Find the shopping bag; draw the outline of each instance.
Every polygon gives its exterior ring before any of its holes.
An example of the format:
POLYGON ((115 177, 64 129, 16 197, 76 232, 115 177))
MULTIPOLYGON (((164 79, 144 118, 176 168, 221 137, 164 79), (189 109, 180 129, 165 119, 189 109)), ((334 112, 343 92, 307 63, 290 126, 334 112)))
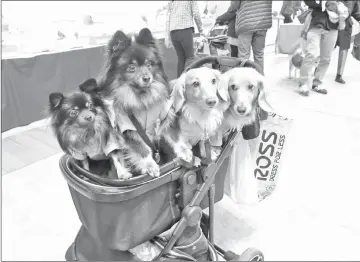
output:
POLYGON ((269 113, 268 118, 261 122, 260 130, 260 134, 256 139, 246 140, 239 134, 234 144, 232 153, 230 157, 229 166, 225 181, 225 192, 236 204, 253 204, 263 200, 272 194, 276 187, 278 181, 280 169, 287 144, 287 138, 292 124, 292 120, 274 113, 269 113))
POLYGON ((249 145, 251 153, 252 168, 251 172, 253 177, 257 182, 257 194, 260 201, 271 195, 271 194, 275 189, 279 178, 280 168, 282 164, 287 144, 287 138, 292 125, 293 120, 274 113, 269 113, 267 120, 261 122, 260 131, 260 135, 256 138, 252 140, 249 140, 249 145))
POLYGON ((358 35, 360 32, 360 23, 357 21, 352 17, 351 16, 352 24, 352 34, 350 35, 354 36, 358 35))
POLYGON ((277 37, 276 42, 277 49, 279 54, 291 54, 295 51, 294 48, 295 43, 299 42, 299 39, 301 39, 301 33, 303 28, 303 24, 297 24, 291 23, 293 24, 281 24, 279 28, 277 37))
POLYGON ((257 180, 253 177, 253 170, 251 154, 249 143, 250 140, 245 140, 241 134, 239 134, 236 139, 234 143, 232 153, 230 156, 229 166, 225 181, 225 192, 232 200, 234 202, 238 204, 252 204, 258 202, 258 184, 257 180))
POLYGON ((352 52, 353 57, 359 61, 360 61, 360 34, 358 34, 355 36, 352 52))

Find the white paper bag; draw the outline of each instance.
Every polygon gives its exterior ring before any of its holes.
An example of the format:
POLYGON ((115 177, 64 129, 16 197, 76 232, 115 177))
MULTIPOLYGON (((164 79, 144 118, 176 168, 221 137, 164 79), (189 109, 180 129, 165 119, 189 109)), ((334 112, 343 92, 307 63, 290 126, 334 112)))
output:
POLYGON ((228 172, 227 176, 228 176, 227 182, 228 194, 233 201, 238 204, 252 204, 258 202, 258 188, 257 181, 253 175, 251 154, 248 140, 243 139, 241 132, 237 137, 233 147, 233 151, 230 157, 228 172))
POLYGON ((280 169, 283 162, 284 154, 286 153, 287 139, 292 123, 292 119, 287 118, 274 113, 269 113, 268 117, 269 118, 261 122, 260 129, 260 135, 256 138, 252 140, 249 140, 249 144, 251 153, 252 169, 251 171, 252 175, 257 181, 258 195, 260 201, 271 195, 275 189, 279 178, 280 169))
POLYGON ((287 143, 287 138, 292 124, 292 120, 274 113, 269 113, 268 118, 260 123, 260 133, 257 138, 250 140, 244 140, 241 133, 238 136, 234 144, 232 153, 230 157, 229 166, 225 183, 225 192, 236 204, 253 204, 262 200, 271 195, 275 189, 279 178, 279 174, 287 143))

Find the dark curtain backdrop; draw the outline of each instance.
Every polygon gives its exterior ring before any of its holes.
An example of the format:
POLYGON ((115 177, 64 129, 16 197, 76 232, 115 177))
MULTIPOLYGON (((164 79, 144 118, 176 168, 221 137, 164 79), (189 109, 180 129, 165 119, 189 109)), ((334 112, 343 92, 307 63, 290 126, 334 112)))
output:
MULTIPOLYGON (((92 77, 97 77, 104 61, 105 46, 97 47, 51 54, 46 54, 28 58, 5 59, 1 61, 2 65, 2 128, 1 132, 17 127, 23 126, 47 117, 46 111, 48 103, 48 97, 51 92, 65 92, 76 89, 82 81, 92 77)), ((159 45, 164 61, 164 67, 170 81, 176 77, 176 71, 177 57, 174 49, 166 49, 162 41, 159 45)))

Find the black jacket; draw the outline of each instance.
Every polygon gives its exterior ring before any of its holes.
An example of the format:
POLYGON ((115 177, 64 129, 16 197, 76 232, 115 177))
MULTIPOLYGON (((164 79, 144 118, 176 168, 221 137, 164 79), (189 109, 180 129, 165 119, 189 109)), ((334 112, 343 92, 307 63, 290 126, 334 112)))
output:
POLYGON ((338 23, 332 23, 329 19, 329 17, 326 11, 322 11, 322 2, 325 0, 320 0, 318 5, 315 0, 305 0, 304 2, 307 6, 313 10, 312 13, 312 19, 310 24, 310 28, 322 28, 326 30, 335 29, 335 31, 338 27, 338 23))
POLYGON ((216 21, 221 24, 228 22, 228 30, 227 35, 234 38, 237 38, 235 31, 235 26, 236 14, 237 8, 235 8, 235 4, 236 6, 238 1, 236 1, 232 0, 230 6, 226 12, 218 17, 217 17, 216 21))

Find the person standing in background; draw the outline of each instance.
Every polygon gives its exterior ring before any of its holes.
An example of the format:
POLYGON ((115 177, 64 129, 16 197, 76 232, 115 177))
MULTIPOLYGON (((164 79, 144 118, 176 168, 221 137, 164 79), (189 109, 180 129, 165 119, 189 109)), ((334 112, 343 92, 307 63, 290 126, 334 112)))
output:
POLYGON ((246 1, 234 1, 234 4, 230 6, 236 10, 235 30, 238 40, 238 50, 239 52, 238 57, 242 59, 249 59, 251 50, 253 51, 254 61, 261 69, 261 73, 264 74, 264 53, 267 30, 272 27, 272 1, 267 0, 263 1, 251 0, 246 1))
POLYGON ((337 73, 335 81, 342 84, 346 84, 342 77, 344 70, 348 53, 348 51, 350 48, 352 37, 351 38, 352 32, 352 21, 351 17, 353 17, 356 21, 360 22, 360 6, 359 1, 342 1, 347 7, 349 11, 349 17, 345 21, 346 25, 344 30, 339 30, 336 44, 339 48, 338 62, 337 73))
POLYGON ((234 0, 232 0, 230 4, 230 6, 226 12, 216 18, 216 23, 217 23, 221 25, 227 22, 228 24, 228 29, 227 33, 228 37, 228 44, 230 45, 231 51, 231 57, 238 57, 238 42, 237 37, 235 32, 235 28, 236 10, 237 12, 236 6, 238 1, 234 0))
POLYGON ((167 16, 166 29, 165 44, 168 48, 170 45, 170 39, 177 54, 178 59, 177 72, 178 78, 182 74, 186 66, 193 61, 194 57, 193 36, 194 31, 194 27, 193 20, 195 20, 200 35, 204 35, 198 5, 197 1, 169 1, 168 5, 167 16))
POLYGON ((282 7, 280 11, 280 13, 284 18, 284 24, 291 23, 293 22, 292 16, 294 12, 293 1, 283 1, 282 7))
POLYGON ((283 17, 284 15, 284 23, 292 23, 293 21, 293 19, 296 15, 298 11, 302 11, 301 2, 302 1, 296 0, 294 1, 283 1, 283 4, 280 13, 283 17))
POLYGON ((305 56, 300 70, 300 74, 299 91, 301 95, 308 96, 310 89, 321 94, 327 94, 327 90, 325 88, 321 88, 320 86, 329 66, 333 50, 337 39, 339 23, 332 23, 329 18, 329 16, 325 8, 326 1, 322 0, 304 0, 305 4, 312 9, 310 26, 306 36, 305 56), (310 73, 315 66, 315 62, 320 54, 320 60, 315 71, 313 82, 310 73))

